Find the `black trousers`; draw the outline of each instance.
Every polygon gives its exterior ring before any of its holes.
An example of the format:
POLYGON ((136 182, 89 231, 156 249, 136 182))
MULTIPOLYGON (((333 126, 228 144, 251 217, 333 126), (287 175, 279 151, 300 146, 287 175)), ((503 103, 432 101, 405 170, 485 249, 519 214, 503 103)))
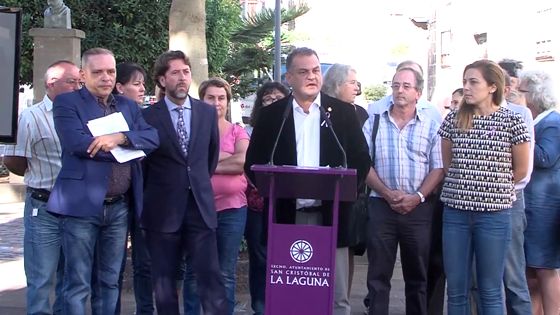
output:
POLYGON ((158 314, 173 315, 180 315, 179 310, 177 286, 177 272, 183 262, 184 253, 189 255, 194 274, 197 279, 197 287, 203 310, 204 315, 222 315, 227 313, 227 304, 224 284, 219 265, 215 230, 207 227, 201 215, 191 192, 189 192, 188 208, 181 229, 173 233, 164 233, 146 230, 146 241, 152 262, 152 283, 154 290, 157 310, 158 314))
POLYGON ((370 300, 369 315, 388 315, 391 284, 398 246, 400 249, 400 253, 403 275, 405 282, 406 308, 406 314, 413 315, 427 315, 427 277, 431 240, 431 226, 433 214, 433 200, 431 199, 419 205, 412 211, 406 215, 402 215, 392 210, 387 202, 381 198, 370 198, 368 208, 369 214, 368 259, 369 263, 367 281, 370 300))
POLYGON ((438 200, 434 202, 434 209, 432 225, 432 236, 430 254, 430 258, 428 270, 428 285, 427 289, 428 307, 428 315, 443 315, 445 292, 445 287, 446 279, 443 264, 442 241, 442 225, 443 203, 438 200))

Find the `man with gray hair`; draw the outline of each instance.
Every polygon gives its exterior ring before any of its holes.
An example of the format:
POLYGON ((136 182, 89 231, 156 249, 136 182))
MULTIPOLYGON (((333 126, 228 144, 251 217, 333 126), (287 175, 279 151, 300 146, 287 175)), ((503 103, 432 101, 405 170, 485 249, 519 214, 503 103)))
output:
POLYGON ((63 267, 61 221, 59 217, 46 211, 46 204, 61 167, 61 148, 59 139, 54 129, 53 112, 53 100, 60 94, 69 92, 79 89, 80 80, 78 67, 69 61, 61 60, 52 64, 48 67, 44 77, 46 93, 42 101, 26 109, 21 113, 18 124, 17 144, 6 149, 5 163, 9 170, 17 175, 24 176, 24 181, 27 186, 24 213, 24 267, 27 279, 26 306, 27 314, 60 314, 62 310, 62 300, 61 296, 63 267), (56 288, 55 301, 52 311, 49 299, 49 295, 52 288, 56 272, 56 288))
POLYGON ((405 279, 406 310, 408 314, 426 315, 428 310, 427 286, 434 211, 438 205, 438 187, 443 177, 443 164, 441 152, 441 140, 437 133, 440 124, 418 108, 418 104, 423 88, 423 78, 419 72, 409 67, 403 67, 397 71, 392 80, 392 101, 390 106, 379 114, 372 114, 362 130, 372 153, 372 164, 366 182, 371 189, 369 201, 369 217, 375 219, 368 222, 369 237, 367 248, 369 265, 367 279, 369 298, 369 315, 388 315, 391 283, 398 246, 400 248, 402 268, 405 279))
POLYGON ((62 245, 66 261, 63 289, 65 315, 85 314, 86 301, 91 290, 92 268, 94 258, 96 263, 96 280, 101 300, 101 314, 114 315, 118 296, 118 279, 126 244, 127 227, 129 211, 139 216, 142 211, 143 187, 142 170, 138 154, 132 159, 118 161, 111 150, 118 148, 141 150, 147 154, 159 146, 158 132, 145 122, 137 104, 126 97, 112 94, 116 75, 116 62, 112 52, 102 48, 92 48, 83 53, 81 74, 85 84, 82 89, 56 97, 54 104, 54 125, 60 140, 62 152, 62 166, 47 203, 47 210, 61 217, 63 224, 62 245), (94 136, 89 122, 103 117, 108 120, 108 115, 125 121, 127 127, 118 132, 94 136))
MULTIPOLYGON (((445 292, 445 276, 443 268, 442 241, 442 220, 443 204, 438 200, 434 200, 434 205, 431 240, 432 240, 428 270, 427 298, 428 300, 428 313, 431 315, 439 315, 443 314, 444 298, 445 292)), ((418 113, 423 113, 423 115, 439 124, 443 121, 441 114, 435 106, 426 100, 426 98, 420 96, 416 103, 416 109, 418 113)), ((390 108, 393 103, 393 94, 390 94, 377 101, 369 104, 368 109, 369 116, 382 113, 390 108)), ((417 72, 423 80, 423 69, 420 64, 412 60, 405 60, 398 64, 395 71, 397 72, 404 68, 409 68, 417 72)), ((364 297, 364 304, 368 309, 369 305, 369 296, 364 297)), ((438 190, 435 194, 439 194, 439 185, 438 190)))
MULTIPOLYGON (((416 104, 416 108, 421 111, 426 113, 429 117, 435 120, 439 123, 443 122, 441 114, 434 105, 430 103, 424 98, 420 98, 416 104)), ((372 103, 368 104, 368 114, 378 114, 389 108, 393 101, 393 95, 389 94, 381 99, 372 103)), ((417 72, 423 77, 423 69, 420 64, 414 61, 410 60, 405 60, 397 65, 396 72, 405 67, 411 68, 417 72)))

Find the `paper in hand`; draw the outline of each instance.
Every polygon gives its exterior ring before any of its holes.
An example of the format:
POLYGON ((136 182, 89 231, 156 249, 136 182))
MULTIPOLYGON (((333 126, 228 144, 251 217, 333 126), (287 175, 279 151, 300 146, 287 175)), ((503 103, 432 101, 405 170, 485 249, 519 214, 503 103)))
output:
MULTIPOLYGON (((87 126, 94 137, 115 133, 129 131, 128 125, 124 117, 121 112, 115 112, 115 113, 96 119, 88 121, 87 126)), ((119 163, 123 163, 137 158, 144 157, 145 153, 141 150, 137 150, 129 149, 118 146, 110 151, 119 163)))

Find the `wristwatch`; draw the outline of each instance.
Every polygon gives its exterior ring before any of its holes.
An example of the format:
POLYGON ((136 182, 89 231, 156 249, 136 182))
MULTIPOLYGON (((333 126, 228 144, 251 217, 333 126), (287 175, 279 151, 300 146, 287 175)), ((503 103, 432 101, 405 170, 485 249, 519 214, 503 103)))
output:
POLYGON ((416 193, 420 198, 420 202, 423 203, 425 202, 425 196, 419 191, 416 192, 416 193))
POLYGON ((123 133, 124 139, 122 144, 120 145, 124 147, 125 146, 129 146, 130 142, 126 134, 123 133))

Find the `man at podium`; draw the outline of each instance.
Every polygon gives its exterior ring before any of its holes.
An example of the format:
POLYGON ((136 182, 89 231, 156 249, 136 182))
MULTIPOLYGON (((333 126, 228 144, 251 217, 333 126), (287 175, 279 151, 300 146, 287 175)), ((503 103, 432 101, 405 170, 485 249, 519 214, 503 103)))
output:
MULTIPOLYGON (((314 50, 304 47, 293 50, 288 56, 286 79, 292 90, 291 95, 262 109, 253 131, 246 157, 245 171, 254 182, 254 175, 250 168, 256 164, 294 165, 316 167, 323 166, 352 168, 357 170, 358 187, 362 185, 369 169, 370 163, 367 144, 352 106, 320 92, 322 85, 322 76, 319 58, 314 50)), ((348 296, 348 245, 349 227, 348 212, 352 203, 340 203, 336 260, 333 315, 350 315, 351 311, 348 296)), ((279 199, 276 205, 276 223, 327 225, 332 225, 332 202, 306 199, 279 199)))

